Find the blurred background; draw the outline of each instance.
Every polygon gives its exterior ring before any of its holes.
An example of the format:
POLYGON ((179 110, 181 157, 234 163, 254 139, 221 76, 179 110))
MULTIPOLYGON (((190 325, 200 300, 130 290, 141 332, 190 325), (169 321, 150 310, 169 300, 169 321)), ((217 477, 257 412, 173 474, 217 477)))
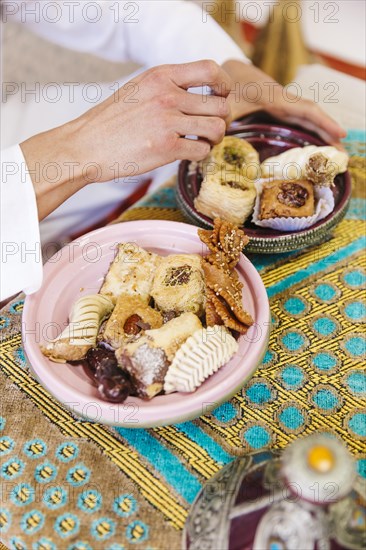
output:
MULTIPOLYGON (((293 57, 295 66, 304 62, 319 63, 355 77, 365 80, 366 48, 365 32, 366 4, 363 0, 290 0, 239 0, 200 0, 199 2, 234 38, 241 46, 247 55, 263 66, 270 66, 271 60, 266 59, 266 55, 274 57, 278 66, 284 65, 283 58, 285 54, 293 57)), ((112 63, 100 60, 90 55, 73 53, 63 48, 53 45, 33 35, 23 26, 8 24, 3 27, 3 80, 12 82, 89 81, 94 81, 97 74, 100 81, 110 81, 132 72, 136 65, 112 63)))

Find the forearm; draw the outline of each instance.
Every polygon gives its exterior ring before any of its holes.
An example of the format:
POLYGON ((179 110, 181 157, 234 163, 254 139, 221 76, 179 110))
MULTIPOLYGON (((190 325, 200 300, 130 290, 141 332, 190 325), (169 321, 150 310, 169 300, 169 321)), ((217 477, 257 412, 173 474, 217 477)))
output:
POLYGON ((20 144, 34 188, 38 209, 39 221, 44 218, 67 199, 86 185, 86 181, 83 175, 85 168, 83 161, 77 155, 78 146, 72 122, 65 125, 34 136, 20 144))
POLYGON ((226 73, 213 61, 207 61, 178 65, 166 65, 149 70, 136 77, 134 81, 119 89, 115 94, 80 117, 56 129, 37 135, 22 143, 21 146, 34 187, 40 221, 64 201, 87 184, 94 182, 104 182, 129 176, 142 174, 176 160, 201 160, 209 153, 209 146, 222 140, 225 130, 225 121, 229 113, 225 97, 232 85, 226 73), (199 95, 186 92, 187 88, 197 86, 208 81, 217 95, 208 97, 204 103, 199 95), (187 134, 198 136, 197 140, 186 139, 187 134), (130 97, 131 86, 134 91, 133 101, 130 97))

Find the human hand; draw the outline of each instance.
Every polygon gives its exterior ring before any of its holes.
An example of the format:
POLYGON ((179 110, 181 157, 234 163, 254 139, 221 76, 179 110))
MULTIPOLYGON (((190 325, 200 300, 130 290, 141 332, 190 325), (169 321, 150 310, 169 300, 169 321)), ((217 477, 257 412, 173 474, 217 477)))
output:
POLYGON ((233 81, 233 88, 228 98, 230 104, 233 120, 259 110, 264 110, 287 123, 298 125, 315 132, 326 142, 339 148, 344 149, 339 140, 347 134, 341 127, 314 102, 303 98, 298 98, 280 85, 262 71, 252 65, 248 65, 238 61, 231 60, 222 65, 233 81))
POLYGON ((71 123, 71 128, 82 162, 86 163, 92 161, 100 166, 99 182, 143 173, 173 161, 186 159, 200 161, 209 153, 210 146, 223 140, 226 128, 225 120, 230 114, 228 103, 225 97, 229 92, 232 83, 226 73, 214 61, 199 61, 180 65, 163 65, 146 71, 122 87, 112 96, 71 123), (209 81, 216 95, 204 96, 187 92, 188 87, 201 86, 209 81), (186 139, 186 135, 198 136, 198 140, 186 139))
POLYGON ((164 65, 148 70, 120 88, 114 95, 76 119, 62 126, 32 137, 21 144, 22 149, 34 186, 40 220, 45 217, 73 194, 89 183, 102 182, 140 174, 174 161, 185 159, 199 161, 206 157, 212 144, 218 143, 223 139, 230 110, 226 96, 231 88, 230 77, 213 61, 206 60, 197 62, 178 65, 164 65), (202 85, 209 82, 215 95, 204 96, 187 92, 188 88, 202 85), (186 139, 186 135, 197 136, 198 140, 186 139))

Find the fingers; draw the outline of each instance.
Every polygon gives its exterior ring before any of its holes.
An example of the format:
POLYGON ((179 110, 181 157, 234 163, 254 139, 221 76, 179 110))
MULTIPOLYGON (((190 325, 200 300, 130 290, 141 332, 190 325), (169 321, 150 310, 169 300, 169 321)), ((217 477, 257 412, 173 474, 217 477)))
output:
POLYGON ((185 92, 181 92, 179 99, 179 108, 182 113, 189 115, 211 116, 215 116, 226 119, 230 116, 231 110, 227 99, 217 96, 196 94, 185 92))
POLYGON ((232 81, 225 71, 215 62, 211 60, 204 60, 195 62, 177 65, 170 65, 171 77, 175 84, 184 89, 191 87, 209 86, 213 89, 216 95, 225 97, 229 94, 232 87, 232 81))
POLYGON ((286 120, 288 123, 292 123, 314 132, 324 141, 340 150, 345 150, 343 146, 338 139, 336 139, 326 131, 324 130, 318 125, 309 120, 304 119, 299 117, 287 117, 286 120))
POLYGON ((202 160, 207 157, 210 151, 210 147, 209 143, 202 140, 195 140, 183 138, 179 138, 175 151, 175 160, 183 160, 198 161, 202 160))
POLYGON ((318 105, 311 101, 307 100, 300 100, 300 102, 288 104, 287 109, 288 115, 299 117, 305 122, 307 121, 314 125, 314 128, 317 133, 323 132, 323 135, 329 136, 328 141, 338 142, 341 138, 346 136, 346 131, 334 120, 321 109, 318 105))
POLYGON ((189 116, 182 116, 177 118, 174 124, 174 129, 179 135, 184 137, 188 135, 197 136, 206 140, 212 144, 220 143, 224 137, 226 129, 226 124, 221 118, 217 117, 189 116))

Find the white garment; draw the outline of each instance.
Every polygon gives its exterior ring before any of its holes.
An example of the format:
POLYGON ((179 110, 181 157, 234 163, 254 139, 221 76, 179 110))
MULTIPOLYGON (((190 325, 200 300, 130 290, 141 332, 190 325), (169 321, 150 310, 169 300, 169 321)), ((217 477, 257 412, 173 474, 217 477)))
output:
POLYGON ((42 264, 37 207, 32 181, 28 173, 25 161, 19 146, 15 146, 1 152, 1 217, 0 221, 1 253, 0 300, 8 297, 21 290, 29 294, 38 290, 42 282, 42 264))
MULTIPOLYGON (((74 2, 46 2, 17 0, 1 2, 2 22, 10 20, 24 24, 40 36, 72 49, 91 53, 112 61, 135 61, 147 67, 167 63, 179 63, 212 58, 221 65, 230 58, 248 62, 239 48, 214 20, 210 19, 200 7, 190 2, 178 0, 173 2, 149 0, 130 2, 126 1, 74 2)), ((19 175, 25 168, 25 163, 19 146, 2 152, 1 206, 2 210, 1 241, 14 242, 20 251, 41 248, 34 193, 29 176, 22 181, 19 175)), ((41 286, 41 260, 34 255, 10 254, 10 249, 2 248, 0 301, 22 288, 27 294, 35 291, 41 286)), ((79 202, 89 222, 88 200, 96 197, 92 185, 68 199, 79 202)), ((108 184, 103 184, 103 193, 99 191, 98 209, 105 198, 104 204, 116 204, 116 185, 112 186, 112 195, 108 196, 108 184)), ((84 110, 90 109, 90 103, 85 103, 84 110)), ((63 123, 69 120, 66 112, 63 123)))

